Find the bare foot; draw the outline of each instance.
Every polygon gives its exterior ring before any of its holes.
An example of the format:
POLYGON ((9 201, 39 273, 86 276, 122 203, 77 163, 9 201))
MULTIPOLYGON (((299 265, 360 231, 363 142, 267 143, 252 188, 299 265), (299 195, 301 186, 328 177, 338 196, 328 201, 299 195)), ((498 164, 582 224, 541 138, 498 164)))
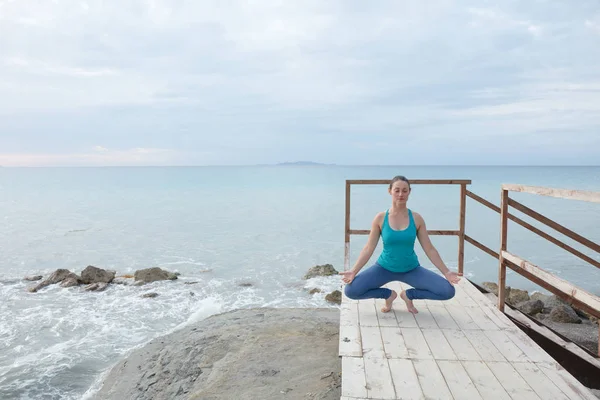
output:
POLYGON ((393 301, 397 298, 397 294, 396 292, 392 290, 392 292, 391 296, 387 299, 386 300, 386 305, 383 307, 382 307, 381 311, 385 313, 389 312, 391 310, 393 301))
POLYGON ((403 290, 400 295, 400 296, 405 302, 407 306, 407 308, 410 313, 416 314, 419 312, 418 311, 414 306, 413 302, 406 296, 406 292, 403 290))

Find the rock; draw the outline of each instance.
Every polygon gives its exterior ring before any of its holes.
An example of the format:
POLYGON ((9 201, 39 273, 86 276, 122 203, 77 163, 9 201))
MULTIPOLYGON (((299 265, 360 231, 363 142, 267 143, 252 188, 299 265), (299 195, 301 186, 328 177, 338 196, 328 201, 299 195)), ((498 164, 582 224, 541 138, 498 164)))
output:
POLYGON ((65 279, 68 278, 74 277, 79 280, 80 279, 77 275, 66 269, 58 269, 52 273, 49 277, 36 285, 36 286, 28 288, 28 291, 33 293, 47 286, 61 282, 65 279))
POLYGON ((115 277, 116 271, 109 271, 89 265, 83 270, 81 274, 81 278, 82 282, 86 284, 95 283, 110 283, 115 277))
POLYGON ((535 292, 530 295, 530 300, 540 300, 545 303, 550 297, 550 296, 543 294, 539 292, 535 292))
POLYGON ((496 283, 492 282, 483 282, 481 286, 490 292, 497 296, 498 296, 498 286, 496 283))
POLYGON ((247 283, 248 282, 244 283, 241 283, 237 286, 244 287, 251 287, 254 285, 251 283, 247 283))
POLYGON ((542 312, 544 307, 544 303, 540 300, 530 300, 519 304, 517 307, 519 310, 531 316, 533 316, 537 314, 542 312))
POLYGON ((325 264, 323 265, 317 265, 309 269, 309 271, 305 274, 304 279, 308 279, 313 278, 319 276, 326 276, 337 275, 338 271, 330 264, 325 264))
POLYGON ((84 288, 85 291, 94 291, 99 292, 103 291, 108 287, 108 283, 100 282, 96 282, 98 283, 93 283, 86 286, 84 288))
POLYGON ((544 300, 545 308, 550 310, 560 305, 564 305, 568 306, 568 303, 555 295, 553 295, 544 300))
POLYGON ((329 302, 337 304, 341 304, 342 295, 341 292, 342 291, 336 290, 326 295, 325 300, 329 302))
POLYGON ((28 281, 37 281, 42 279, 44 277, 41 275, 35 275, 33 276, 25 276, 23 279, 23 280, 28 281))
POLYGON ((95 400, 112 399, 200 399, 211 400, 252 399, 288 399, 339 400, 342 395, 340 378, 341 362, 339 356, 339 309, 283 309, 261 308, 238 310, 210 317, 153 340, 141 348, 135 350, 115 365, 102 382, 100 390, 90 397, 95 400))
POLYGON ((525 302, 530 300, 530 298, 528 292, 524 290, 519 289, 511 288, 510 292, 507 296, 507 302, 513 305, 517 305, 520 303, 525 302))
POLYGON ((165 280, 176 280, 177 276, 173 273, 164 270, 158 267, 155 267, 146 269, 137 270, 134 275, 135 282, 139 281, 147 283, 156 281, 165 280))
POLYGON ((549 316, 550 319, 555 322, 568 323, 581 323, 581 320, 572 308, 568 306, 564 305, 559 305, 554 307, 550 313, 549 316))
POLYGON ((112 281, 111 283, 114 284, 129 285, 133 285, 134 283, 133 275, 131 278, 121 277, 115 277, 112 281))
POLYGON ((66 288, 70 287, 77 286, 80 284, 80 281, 77 276, 73 277, 69 277, 63 280, 60 285, 61 287, 66 288))
POLYGON ((309 293, 311 295, 318 293, 321 293, 322 291, 322 290, 318 288, 314 288, 310 290, 309 293))
POLYGON ((184 284, 190 285, 200 283, 197 281, 193 281, 189 282, 184 282, 184 284))
POLYGON ((154 292, 150 292, 152 293, 146 293, 141 296, 143 298, 154 298, 158 296, 159 296, 159 294, 154 292))

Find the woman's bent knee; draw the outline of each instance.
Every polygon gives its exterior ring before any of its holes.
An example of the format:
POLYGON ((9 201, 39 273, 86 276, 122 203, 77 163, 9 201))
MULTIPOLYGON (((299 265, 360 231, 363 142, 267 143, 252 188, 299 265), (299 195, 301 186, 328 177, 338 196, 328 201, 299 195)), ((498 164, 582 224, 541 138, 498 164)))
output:
POLYGON ((352 285, 352 283, 345 285, 344 292, 345 294, 349 299, 356 300, 357 294, 352 285))
POLYGON ((443 290, 441 294, 439 295, 443 296, 443 300, 447 300, 452 299, 455 295, 456 291, 454 286, 448 282, 446 282, 443 290))

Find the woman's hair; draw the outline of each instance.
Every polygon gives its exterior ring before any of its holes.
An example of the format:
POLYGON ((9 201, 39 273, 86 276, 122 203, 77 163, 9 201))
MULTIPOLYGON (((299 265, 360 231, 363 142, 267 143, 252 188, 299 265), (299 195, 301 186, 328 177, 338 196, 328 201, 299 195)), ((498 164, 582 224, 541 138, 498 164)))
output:
POLYGON ((407 183, 410 190, 410 183, 408 179, 404 176, 400 175, 396 175, 391 181, 389 187, 391 189, 393 185, 396 181, 403 181, 407 183))

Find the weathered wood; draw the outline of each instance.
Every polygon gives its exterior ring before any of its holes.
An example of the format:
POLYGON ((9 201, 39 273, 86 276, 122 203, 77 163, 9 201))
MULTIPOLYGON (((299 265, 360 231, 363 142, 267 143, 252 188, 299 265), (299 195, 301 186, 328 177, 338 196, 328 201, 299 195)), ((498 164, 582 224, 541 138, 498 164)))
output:
POLYGON ((587 191, 583 190, 574 190, 553 188, 533 186, 510 184, 502 184, 503 191, 504 190, 534 194, 552 197, 590 202, 600 203, 600 192, 587 191))
POLYGON ((460 361, 449 361, 439 360, 438 364, 447 384, 455 399, 482 399, 482 397, 460 361))
POLYGON ((355 397, 361 397, 366 398, 368 394, 367 395, 364 359, 361 357, 342 357, 342 396, 355 397))
MULTIPOLYGON (((434 360, 412 360, 413 365, 420 383, 425 399, 438 400, 452 400, 454 399, 438 366, 434 360)), ((420 400, 422 397, 418 397, 420 400)))
POLYGON ((523 270, 551 285, 569 298, 575 300, 579 303, 588 306, 586 311, 595 316, 600 318, 600 297, 594 295, 586 291, 575 286, 569 282, 560 278, 525 260, 506 251, 502 251, 502 256, 523 270))
POLYGON ((467 361, 462 363, 465 369, 478 390, 486 398, 507 400, 511 400, 510 397, 493 373, 488 367, 485 362, 479 361, 467 361))
POLYGON ((459 227, 458 254, 458 270, 459 274, 464 274, 464 251, 465 231, 466 209, 466 185, 462 183, 460 193, 460 208, 459 223, 459 227))
MULTIPOLYGON (((410 182, 411 185, 428 184, 441 184, 462 185, 471 184, 472 180, 453 180, 431 179, 411 179, 410 182)), ((358 180, 346 180, 347 184, 353 185, 374 184, 390 184, 392 179, 360 179, 358 180)))
POLYGON ((350 184, 346 183, 345 192, 345 237, 344 241, 345 245, 344 266, 345 271, 349 270, 349 257, 350 251, 349 247, 350 243, 350 206, 351 188, 350 184))
MULTIPOLYGON (((393 384, 396 389, 396 398, 419 400, 423 398, 423 392, 414 366, 412 360, 402 359, 390 359, 388 361, 391 373, 393 384)), ((428 385, 431 382, 427 382, 428 385)))
POLYGON ((508 203, 508 191, 502 189, 501 194, 500 218, 501 228, 500 237, 501 239, 499 255, 499 269, 498 286, 499 290, 498 297, 498 309, 503 312, 504 311, 506 291, 505 289, 506 285, 506 264, 501 252, 507 250, 507 225, 508 203))
MULTIPOLYGON (((513 214, 508 213, 508 219, 535 233, 545 239, 571 253, 583 260, 599 268, 600 268, 600 262, 595 260, 563 242, 555 238, 534 226, 513 215, 513 214)), ((478 196, 471 192, 467 191, 467 196, 468 196, 497 212, 500 213, 500 208, 494 205, 488 201, 478 196)), ((465 240, 487 253, 496 258, 498 258, 498 254, 480 243, 469 237, 465 236, 465 240)), ((509 198, 509 206, 516 201, 509 198)))
MULTIPOLYGON (((447 236, 460 236, 460 231, 456 230, 428 230, 428 234, 430 235, 447 236)), ((357 230, 351 229, 350 231, 349 229, 349 234, 358 235, 368 235, 370 234, 370 230, 357 230)))
POLYGON ((539 397, 526 381, 515 369, 509 362, 487 362, 486 364, 498 379, 498 380, 511 397, 512 399, 525 400, 547 400, 539 397))
POLYGON ((541 214, 518 202, 512 199, 509 199, 508 202, 510 206, 539 221, 556 230, 561 233, 578 242, 586 246, 595 251, 600 253, 600 244, 595 243, 588 239, 567 228, 562 225, 557 223, 541 214))

